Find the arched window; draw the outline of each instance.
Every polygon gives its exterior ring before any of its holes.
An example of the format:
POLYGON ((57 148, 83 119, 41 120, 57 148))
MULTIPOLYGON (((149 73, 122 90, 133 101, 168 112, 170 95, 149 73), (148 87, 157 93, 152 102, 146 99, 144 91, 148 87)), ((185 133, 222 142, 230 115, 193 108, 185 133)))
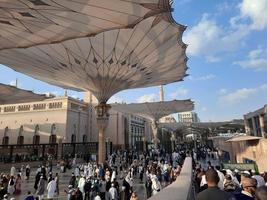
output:
POLYGON ((20 126, 20 127, 17 140, 17 144, 19 145, 23 145, 24 143, 24 136, 22 135, 23 133, 23 126, 20 126))
POLYGON ((51 126, 51 135, 55 135, 56 127, 55 123, 54 125, 53 123, 51 126))
POLYGON ((8 145, 9 143, 9 136, 7 135, 8 133, 8 127, 6 127, 4 132, 4 136, 2 140, 2 145, 8 145))
POLYGON ((74 124, 73 127, 71 138, 71 143, 75 143, 76 141, 76 124, 74 124))
POLYGON ((56 134, 55 133, 56 129, 56 125, 54 124, 52 124, 51 129, 51 134, 49 138, 49 143, 51 144, 52 143, 56 143, 57 141, 56 134))
POLYGON ((71 137, 71 143, 75 143, 76 141, 76 135, 72 134, 71 137))
POLYGON ((83 141, 82 139, 83 143, 85 143, 87 142, 87 135, 83 135, 83 141))
POLYGON ((40 144, 40 140, 39 129, 39 125, 36 125, 35 128, 33 139, 33 144, 40 144))

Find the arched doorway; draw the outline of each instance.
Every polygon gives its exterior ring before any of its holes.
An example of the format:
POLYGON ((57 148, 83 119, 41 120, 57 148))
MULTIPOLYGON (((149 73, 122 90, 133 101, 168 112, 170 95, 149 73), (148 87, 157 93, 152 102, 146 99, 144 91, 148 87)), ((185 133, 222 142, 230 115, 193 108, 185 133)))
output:
POLYGON ((17 140, 17 144, 19 145, 23 145, 24 143, 23 129, 23 126, 20 126, 20 127, 17 140))
POLYGON ((83 141, 82 139, 83 143, 85 143, 87 142, 87 135, 83 135, 83 141))
POLYGON ((40 144, 40 139, 39 130, 39 126, 38 123, 35 127, 35 129, 33 139, 33 144, 40 144))
POLYGON ((7 126, 4 131, 4 136, 2 140, 2 145, 8 145, 9 143, 8 128, 9 130, 8 126, 7 126))
POLYGON ((74 124, 73 127, 71 138, 71 143, 75 143, 76 141, 76 124, 74 124))
POLYGON ((56 133, 55 134, 56 129, 56 125, 54 124, 52 124, 51 129, 51 134, 49 138, 49 143, 52 144, 57 142, 56 133))

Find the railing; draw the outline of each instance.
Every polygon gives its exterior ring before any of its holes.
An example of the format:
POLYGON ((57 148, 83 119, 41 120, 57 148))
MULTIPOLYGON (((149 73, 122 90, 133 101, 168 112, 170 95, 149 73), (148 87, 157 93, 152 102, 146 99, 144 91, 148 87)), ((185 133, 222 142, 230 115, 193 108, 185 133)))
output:
POLYGON ((187 157, 184 162, 180 175, 177 177, 176 181, 171 184, 155 195, 148 199, 151 200, 163 200, 161 199, 168 200, 194 200, 195 198, 195 193, 193 184, 192 179, 193 174, 192 167, 192 159, 191 157, 187 157))
POLYGON ((52 199, 50 198, 51 199, 45 198, 42 199, 44 200, 67 200, 68 198, 68 196, 59 196, 57 197, 53 197, 52 199))

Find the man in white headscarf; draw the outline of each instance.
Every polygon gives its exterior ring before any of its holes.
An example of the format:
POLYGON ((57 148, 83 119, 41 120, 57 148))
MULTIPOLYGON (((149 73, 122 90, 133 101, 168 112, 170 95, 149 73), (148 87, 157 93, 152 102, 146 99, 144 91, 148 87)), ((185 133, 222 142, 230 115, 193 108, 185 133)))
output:
POLYGON ((16 168, 12 165, 10 172, 10 176, 15 176, 16 170, 16 168))
POLYGON ((53 199, 56 189, 56 180, 55 182, 54 178, 48 183, 47 188, 48 192, 47 197, 49 199, 53 199))

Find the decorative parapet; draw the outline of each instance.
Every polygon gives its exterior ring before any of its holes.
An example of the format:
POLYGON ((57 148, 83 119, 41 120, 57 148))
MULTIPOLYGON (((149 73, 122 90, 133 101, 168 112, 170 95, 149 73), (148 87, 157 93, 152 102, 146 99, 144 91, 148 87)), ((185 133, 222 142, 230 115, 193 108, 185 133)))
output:
POLYGON ((46 110, 51 110, 60 109, 64 108, 64 101, 56 100, 57 101, 49 102, 50 101, 46 102, 42 101, 43 102, 37 102, 25 103, 17 104, 1 105, 0 108, 0 114, 4 114, 22 112, 30 112, 46 110))

